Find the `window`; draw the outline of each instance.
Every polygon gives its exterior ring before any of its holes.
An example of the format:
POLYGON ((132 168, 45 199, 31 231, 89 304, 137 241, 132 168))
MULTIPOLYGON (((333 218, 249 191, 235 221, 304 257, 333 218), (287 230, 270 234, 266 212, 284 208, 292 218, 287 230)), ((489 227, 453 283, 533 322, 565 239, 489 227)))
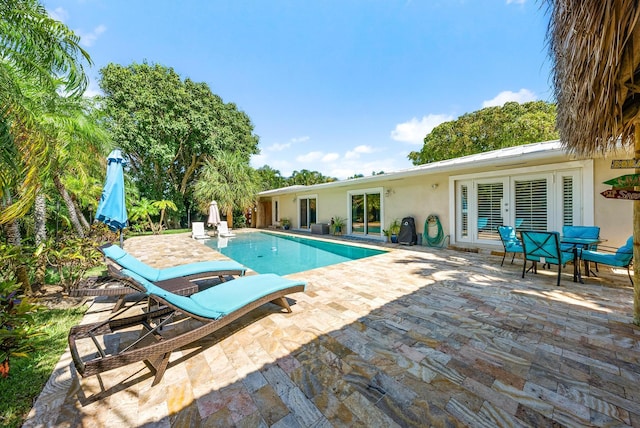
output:
POLYGON ((515 194, 515 208, 516 228, 529 230, 548 231, 548 208, 547 179, 541 178, 532 180, 514 180, 515 194))
POLYGON ((502 209, 502 205, 504 197, 504 182, 494 182, 492 183, 478 183, 477 188, 477 237, 479 240, 486 239, 499 239, 497 227, 503 224, 502 209))
POLYGON ((562 176, 562 205, 563 209, 562 212, 563 216, 562 221, 563 226, 569 226, 573 225, 574 221, 574 207, 573 203, 574 195, 574 180, 572 176, 562 176))

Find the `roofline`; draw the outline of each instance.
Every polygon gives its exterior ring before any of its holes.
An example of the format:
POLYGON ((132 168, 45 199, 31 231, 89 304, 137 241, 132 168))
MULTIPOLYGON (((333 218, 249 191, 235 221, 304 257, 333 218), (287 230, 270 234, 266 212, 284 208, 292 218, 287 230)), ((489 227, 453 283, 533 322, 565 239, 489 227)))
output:
POLYGON ((455 170, 472 165, 476 167, 504 166, 511 160, 516 158, 520 161, 536 160, 556 157, 560 154, 566 154, 559 139, 548 141, 516 146, 445 160, 421 165, 406 169, 372 176, 344 180, 340 181, 303 186, 299 185, 259 192, 257 196, 273 196, 290 193, 292 191, 323 189, 350 186, 354 184, 364 184, 390 180, 396 180, 402 178, 439 173, 455 170))

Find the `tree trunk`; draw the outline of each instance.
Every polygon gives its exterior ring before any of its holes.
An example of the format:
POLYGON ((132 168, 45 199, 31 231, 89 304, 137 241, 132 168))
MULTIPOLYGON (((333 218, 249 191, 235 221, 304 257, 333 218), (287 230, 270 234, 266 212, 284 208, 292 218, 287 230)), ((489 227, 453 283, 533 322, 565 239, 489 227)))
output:
MULTIPOLYGON (((17 219, 13 219, 7 226, 7 236, 9 244, 17 247, 21 247, 21 237, 19 223, 17 219)), ((16 269, 16 275, 18 282, 22 284, 21 288, 22 288, 26 295, 31 295, 32 292, 28 276, 28 272, 26 267, 23 263, 19 263, 16 269)))
MULTIPOLYGON (((46 233, 46 199, 44 194, 41 190, 36 196, 34 204, 34 215, 35 237, 35 242, 36 248, 45 242, 47 236, 46 233)), ((34 284, 37 287, 44 284, 46 271, 46 259, 41 251, 41 255, 36 258, 36 266, 34 284)), ((33 291, 38 291, 37 289, 33 291)))
POLYGON ((76 214, 80 221, 84 230, 87 231, 91 228, 90 224, 85 217, 83 213, 76 200, 73 200, 73 204, 75 209, 76 214))
POLYGON ((53 180, 55 185, 58 191, 62 197, 64 201, 68 211, 70 220, 74 229, 79 237, 84 238, 85 236, 85 232, 78 218, 73 201, 57 174, 53 174, 53 180))
MULTIPOLYGON (((634 292, 634 324, 640 325, 640 269, 637 267, 640 266, 640 201, 634 199, 633 204, 633 235, 634 237, 633 242, 634 292)), ((635 148, 634 159, 640 159, 640 122, 636 122, 635 127, 635 144, 634 142, 635 148)), ((636 168, 635 173, 640 175, 640 169, 636 168)), ((640 189, 637 186, 636 190, 640 189)))
POLYGON ((44 194, 41 190, 36 196, 34 204, 34 216, 35 238, 35 245, 38 246, 46 240, 46 198, 44 194))
POLYGON ((231 208, 230 207, 227 211, 226 218, 227 216, 227 222, 228 226, 230 229, 233 228, 233 209, 231 208))

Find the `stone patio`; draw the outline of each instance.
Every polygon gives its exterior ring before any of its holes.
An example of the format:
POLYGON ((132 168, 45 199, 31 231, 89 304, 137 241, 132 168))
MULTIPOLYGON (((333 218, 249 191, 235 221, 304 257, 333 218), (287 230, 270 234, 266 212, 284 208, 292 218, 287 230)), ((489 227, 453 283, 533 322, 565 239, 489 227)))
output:
MULTIPOLYGON (((522 260, 501 267, 499 256, 421 247, 402 247, 387 244, 389 253, 291 275, 308 282, 306 292, 289 295, 293 314, 280 313, 275 305, 267 304, 213 335, 172 355, 168 370, 159 385, 150 387, 153 379, 142 362, 88 378, 79 378, 68 351, 64 354, 23 427, 188 427, 211 426, 231 427, 430 426, 576 426, 640 426, 640 329, 632 325, 633 293, 625 271, 611 273, 602 267, 598 278, 585 278, 585 284, 571 282, 571 268, 566 269, 560 287, 555 286, 555 271, 544 271, 521 278, 522 260)), ((225 257, 183 234, 127 239, 124 249, 157 267, 225 257)), ((83 323, 107 317, 114 300, 98 298, 91 302, 83 323)))

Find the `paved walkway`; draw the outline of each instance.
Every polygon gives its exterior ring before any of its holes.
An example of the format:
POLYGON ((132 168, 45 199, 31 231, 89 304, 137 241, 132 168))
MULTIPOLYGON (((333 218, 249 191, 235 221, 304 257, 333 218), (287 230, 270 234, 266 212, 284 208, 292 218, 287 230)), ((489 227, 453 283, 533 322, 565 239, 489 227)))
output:
MULTIPOLYGON (((501 267, 499 256, 436 249, 396 247, 387 254, 290 275, 308 281, 307 292, 291 295, 293 314, 280 313, 269 303, 209 338, 173 354, 168 370, 159 385, 151 387, 152 379, 142 362, 80 380, 66 352, 35 405, 25 426, 94 427, 187 427, 210 426, 232 427, 429 426, 640 426, 640 329, 632 325, 632 291, 625 271, 585 280, 586 284, 572 283, 569 268, 558 288, 555 284, 555 273, 547 271, 521 278, 521 262, 501 267)), ((153 265, 165 266, 221 256, 183 234, 129 239, 124 248, 153 265)), ((107 316, 113 302, 96 298, 83 322, 107 316)))

